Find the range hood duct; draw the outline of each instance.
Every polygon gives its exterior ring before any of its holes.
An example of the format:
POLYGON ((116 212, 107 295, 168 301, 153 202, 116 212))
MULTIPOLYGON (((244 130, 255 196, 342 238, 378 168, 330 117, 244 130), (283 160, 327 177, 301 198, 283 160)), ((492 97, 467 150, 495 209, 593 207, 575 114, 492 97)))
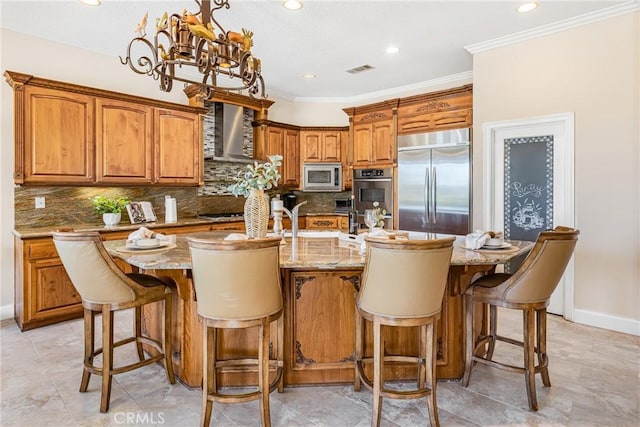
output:
POLYGON ((244 131, 244 111, 243 107, 217 102, 213 104, 215 122, 214 139, 214 160, 234 162, 253 162, 253 148, 251 143, 245 144, 244 131))

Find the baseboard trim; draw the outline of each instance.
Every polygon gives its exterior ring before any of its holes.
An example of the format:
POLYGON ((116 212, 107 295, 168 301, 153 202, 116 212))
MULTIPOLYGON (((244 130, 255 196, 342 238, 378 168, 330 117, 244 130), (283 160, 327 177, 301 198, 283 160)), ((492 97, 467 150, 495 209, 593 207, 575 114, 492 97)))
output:
POLYGON ((624 318, 586 310, 574 309, 572 321, 576 323, 587 325, 619 332, 640 336, 640 321, 638 320, 628 318, 624 318))
POLYGON ((2 305, 4 306, 0 306, 0 320, 13 319, 14 317, 14 306, 12 305, 2 305))

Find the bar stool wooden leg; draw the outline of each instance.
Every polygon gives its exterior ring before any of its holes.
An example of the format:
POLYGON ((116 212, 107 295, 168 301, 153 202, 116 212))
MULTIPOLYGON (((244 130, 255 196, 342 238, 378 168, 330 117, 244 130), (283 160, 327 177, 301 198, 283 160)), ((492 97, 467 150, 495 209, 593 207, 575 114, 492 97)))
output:
POLYGON ((426 397, 431 427, 435 427, 439 426, 439 421, 436 394, 436 370, 437 340, 435 332, 435 323, 433 322, 425 326, 423 326, 426 330, 425 348, 424 347, 425 361, 426 385, 431 388, 431 393, 426 397), (431 343, 428 346, 426 343, 431 343))
POLYGON ((109 407, 111 388, 113 364, 113 319, 110 304, 104 304, 102 310, 102 332, 103 336, 102 351, 103 358, 102 375, 102 386, 101 397, 100 412, 107 412, 109 407))
POLYGON ((382 404, 382 398, 381 394, 384 384, 383 374, 384 372, 384 347, 382 341, 382 333, 380 320, 378 318, 374 318, 373 323, 373 339, 374 343, 373 348, 374 356, 373 379, 373 406, 372 427, 376 427, 380 425, 382 404))
POLYGON ((546 309, 536 310, 537 335, 538 365, 542 367, 541 374, 542 381, 544 386, 549 387, 551 386, 548 368, 548 362, 546 346, 546 328, 547 313, 546 309))
POLYGON ((215 361, 214 363, 216 341, 215 340, 215 328, 212 328, 203 323, 203 349, 207 350, 203 352, 203 361, 202 365, 203 369, 203 383, 202 410, 201 427, 208 427, 210 424, 213 402, 209 399, 209 395, 213 393, 215 389, 215 361))
POLYGON ((535 355, 534 346, 535 320, 532 309, 525 309, 523 312, 524 347, 524 356, 525 374, 526 390, 530 408, 534 411, 538 410, 535 383, 535 355))
POLYGON ((171 384, 175 384, 175 379, 172 360, 172 323, 171 319, 172 313, 172 294, 166 294, 164 301, 164 308, 165 314, 163 319, 164 333, 164 342, 165 366, 166 373, 168 380, 171 384))
POLYGON ((364 318, 360 314, 358 309, 356 305, 355 310, 355 347, 354 351, 355 353, 354 357, 355 361, 354 380, 353 387, 354 391, 361 391, 361 381, 359 373, 359 367, 362 363, 362 359, 364 354, 363 344, 364 338, 363 339, 364 327, 364 318))
POLYGON ((262 318, 259 329, 260 337, 259 335, 258 364, 258 380, 259 382, 258 387, 261 394, 260 398, 260 402, 262 425, 266 427, 271 427, 270 418, 269 393, 269 356, 270 326, 267 318, 262 318))
POLYGON ((471 296, 465 294, 463 304, 464 304, 465 320, 465 370, 462 382, 463 387, 467 387, 469 384, 470 376, 473 364, 474 343, 473 334, 473 302, 471 296))
POLYGON ((136 338, 136 344, 138 356, 140 361, 144 361, 144 354, 143 349, 142 342, 137 339, 142 336, 142 306, 136 306, 134 310, 135 310, 134 319, 134 335, 136 338))
POLYGON ((89 384, 91 374, 86 365, 93 365, 93 356, 95 349, 94 341, 95 339, 95 314, 92 310, 85 308, 84 311, 84 361, 83 372, 79 392, 86 392, 89 384))
MULTIPOLYGON (((278 369, 284 369, 279 364, 284 362, 284 313, 277 321, 277 331, 278 335, 276 344, 277 348, 276 356, 277 360, 276 369, 276 376, 278 369)), ((277 389, 279 393, 284 393, 284 374, 282 374, 278 383, 277 389)))
POLYGON ((488 344, 486 359, 492 360, 493 355, 495 348, 497 336, 497 307, 494 305, 489 305, 490 318, 489 323, 490 321, 489 328, 489 336, 491 337, 488 344))
POLYGON ((417 382, 417 388, 422 390, 425 386, 425 381, 428 381, 429 374, 428 369, 429 364, 427 359, 428 355, 428 347, 427 349, 428 338, 427 325, 423 325, 418 328, 419 339, 418 340, 419 345, 418 350, 418 355, 417 359, 418 365, 417 375, 418 373, 417 382))

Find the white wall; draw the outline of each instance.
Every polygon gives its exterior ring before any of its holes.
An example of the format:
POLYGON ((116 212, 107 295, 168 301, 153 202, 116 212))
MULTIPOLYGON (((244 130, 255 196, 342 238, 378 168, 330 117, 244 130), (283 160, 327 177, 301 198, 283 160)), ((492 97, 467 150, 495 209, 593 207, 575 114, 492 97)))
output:
MULTIPOLYGON (((575 201, 576 223, 581 232, 575 255, 575 276, 574 321, 640 334, 640 150, 640 118, 639 16, 636 12, 579 27, 540 38, 474 54, 474 195, 482 194, 483 123, 569 112, 575 112, 575 201)), ((483 199, 477 196, 474 200, 474 224, 482 224, 483 199)))

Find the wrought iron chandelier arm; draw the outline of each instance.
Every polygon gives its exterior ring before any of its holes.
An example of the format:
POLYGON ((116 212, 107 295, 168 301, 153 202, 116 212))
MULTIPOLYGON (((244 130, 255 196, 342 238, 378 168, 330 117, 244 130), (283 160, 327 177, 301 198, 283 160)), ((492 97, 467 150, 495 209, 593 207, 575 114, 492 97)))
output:
POLYGON ((126 58, 118 57, 123 65, 128 65, 135 72, 139 74, 146 74, 158 78, 154 74, 154 69, 158 61, 156 50, 150 41, 142 37, 135 37, 128 45, 126 58), (131 55, 132 46, 137 43, 141 43, 149 48, 151 53, 151 57, 144 55, 140 56, 135 62, 131 55))

